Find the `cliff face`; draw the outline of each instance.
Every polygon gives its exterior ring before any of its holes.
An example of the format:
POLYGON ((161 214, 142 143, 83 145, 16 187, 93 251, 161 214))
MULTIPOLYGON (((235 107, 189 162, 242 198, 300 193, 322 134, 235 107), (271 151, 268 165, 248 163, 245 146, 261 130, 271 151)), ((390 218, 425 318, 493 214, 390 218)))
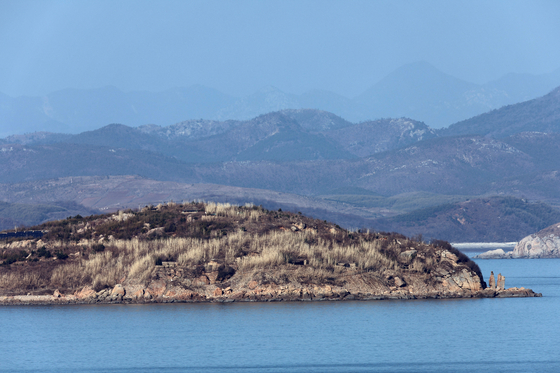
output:
POLYGON ((347 231, 326 222, 311 219, 298 214, 264 210, 253 206, 243 207, 195 204, 168 204, 135 212, 131 211, 85 218, 77 217, 39 227, 48 232, 40 239, 14 239, 0 247, 4 265, 0 267, 0 303, 69 303, 156 302, 342 300, 361 299, 403 299, 520 296, 537 296, 531 290, 522 289, 486 288, 478 266, 467 257, 444 242, 424 243, 396 234, 347 231))
POLYGON ((560 223, 557 223, 534 234, 532 234, 522 239, 516 246, 512 254, 512 258, 560 258, 560 223))

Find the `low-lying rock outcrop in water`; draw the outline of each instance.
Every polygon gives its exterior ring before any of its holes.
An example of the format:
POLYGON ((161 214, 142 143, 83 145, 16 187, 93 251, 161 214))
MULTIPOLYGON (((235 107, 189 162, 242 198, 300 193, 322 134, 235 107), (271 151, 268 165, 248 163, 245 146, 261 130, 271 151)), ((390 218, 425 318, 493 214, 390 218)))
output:
POLYGON ((0 266, 0 300, 1 304, 196 302, 401 299, 540 296, 527 289, 487 287, 477 265, 446 242, 438 241, 428 244, 396 234, 348 231, 329 223, 282 211, 269 211, 250 205, 242 207, 214 204, 169 204, 134 211, 125 211, 118 214, 71 218, 34 227, 45 232, 41 239, 10 239, 0 247, 4 266, 0 266))
POLYGON ((500 259, 523 258, 560 258, 560 223, 557 223, 542 230, 534 234, 532 234, 522 239, 515 247, 513 251, 509 252, 505 252, 500 249, 488 251, 478 255, 474 258, 485 259, 500 259))

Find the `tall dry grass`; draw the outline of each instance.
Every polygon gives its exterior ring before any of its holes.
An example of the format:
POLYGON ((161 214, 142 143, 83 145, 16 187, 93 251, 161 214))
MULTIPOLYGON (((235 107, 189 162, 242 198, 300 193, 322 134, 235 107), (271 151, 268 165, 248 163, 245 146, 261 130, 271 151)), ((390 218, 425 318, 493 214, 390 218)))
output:
POLYGON ((239 208, 239 206, 226 203, 215 203, 211 202, 211 203, 206 204, 205 209, 206 214, 214 215, 223 217, 238 218, 243 218, 247 219, 251 221, 258 221, 260 217, 264 214, 260 209, 256 209, 253 204, 245 204, 244 208, 239 208))
POLYGON ((5 273, 0 276, 0 289, 13 290, 26 289, 30 289, 40 287, 42 283, 39 273, 5 273))
MULTIPOLYGON (((153 240, 143 240, 136 238, 129 240, 113 240, 105 244, 107 248, 102 252, 93 252, 92 247, 98 243, 93 240, 84 240, 79 243, 83 246, 81 259, 58 265, 50 274, 50 282, 53 286, 68 287, 68 283, 74 286, 92 285, 98 288, 112 286, 126 279, 145 283, 149 281, 154 271, 156 259, 177 261, 179 265, 187 266, 202 265, 213 259, 217 259, 246 272, 286 268, 296 269, 290 263, 303 260, 307 260, 306 273, 315 271, 323 276, 339 263, 354 263, 357 269, 371 271, 386 269, 397 269, 399 264, 395 256, 386 253, 401 250, 396 244, 371 239, 369 235, 360 235, 349 244, 340 244, 339 236, 345 234, 342 230, 328 236, 321 236, 313 231, 301 231, 297 232, 273 230, 263 234, 257 234, 240 230, 225 236, 206 239, 198 238, 165 238, 153 240)), ((256 221, 265 214, 262 210, 251 205, 240 207, 228 204, 208 203, 205 207, 208 219, 219 217, 246 218, 256 221)), ((27 286, 37 285, 40 281, 31 274, 27 275, 18 282, 27 286)), ((0 288, 9 288, 15 279, 8 274, 0 277, 0 288)), ((422 271, 427 263, 414 262, 413 266, 414 270, 422 271)), ((50 242, 51 247, 63 247, 66 242, 50 242)))
MULTIPOLYGON (((55 286, 63 286, 68 283, 79 284, 91 284, 98 288, 115 285, 124 279, 146 282, 151 278, 157 258, 164 260, 175 260, 180 265, 190 266, 203 264, 215 258, 237 267, 240 271, 268 270, 286 265, 295 260, 306 260, 310 268, 320 270, 332 267, 339 263, 355 263, 358 269, 364 270, 397 269, 398 262, 382 253, 380 241, 358 240, 355 244, 346 246, 340 245, 333 241, 316 238, 313 232, 274 231, 261 235, 240 231, 224 237, 208 239, 186 238, 169 238, 149 241, 136 239, 111 241, 106 251, 99 253, 92 253, 76 262, 60 265, 53 270, 50 281, 55 286)), ((92 241, 83 243, 87 247, 96 243, 92 241)))

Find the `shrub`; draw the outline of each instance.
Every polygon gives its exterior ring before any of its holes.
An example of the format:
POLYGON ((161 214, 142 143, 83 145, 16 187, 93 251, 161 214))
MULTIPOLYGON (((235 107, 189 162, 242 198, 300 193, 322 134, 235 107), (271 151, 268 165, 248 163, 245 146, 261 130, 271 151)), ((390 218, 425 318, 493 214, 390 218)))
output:
POLYGON ((61 251, 57 251, 55 255, 56 255, 57 259, 62 260, 64 260, 68 258, 69 256, 63 252, 61 251))
POLYGON ((217 277, 218 281, 222 281, 226 280, 230 278, 235 274, 235 270, 231 267, 227 265, 220 265, 218 268, 218 275, 217 277))
POLYGON ((44 248, 46 247, 42 247, 37 250, 37 256, 39 257, 43 257, 48 258, 52 257, 52 255, 50 251, 46 249, 44 248))
POLYGON ((175 224, 176 223, 170 222, 165 225, 164 230, 166 232, 174 232, 178 229, 177 228, 175 224))

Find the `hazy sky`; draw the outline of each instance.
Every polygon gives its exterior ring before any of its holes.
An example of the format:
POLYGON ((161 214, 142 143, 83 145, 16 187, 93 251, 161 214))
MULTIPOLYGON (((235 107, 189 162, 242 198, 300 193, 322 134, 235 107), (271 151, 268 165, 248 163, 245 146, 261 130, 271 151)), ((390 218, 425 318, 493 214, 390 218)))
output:
POLYGON ((545 73, 560 68, 560 1, 552 1, 305 1, 42 1, 2 0, 0 6, 0 91, 12 96, 45 94, 63 88, 94 88, 111 84, 125 91, 138 90, 156 91, 178 86, 201 84, 235 95, 249 94, 264 86, 273 85, 286 92, 299 93, 312 89, 326 89, 351 97, 360 93, 397 67, 407 63, 423 60, 450 74, 473 82, 482 83, 510 72, 545 73))

